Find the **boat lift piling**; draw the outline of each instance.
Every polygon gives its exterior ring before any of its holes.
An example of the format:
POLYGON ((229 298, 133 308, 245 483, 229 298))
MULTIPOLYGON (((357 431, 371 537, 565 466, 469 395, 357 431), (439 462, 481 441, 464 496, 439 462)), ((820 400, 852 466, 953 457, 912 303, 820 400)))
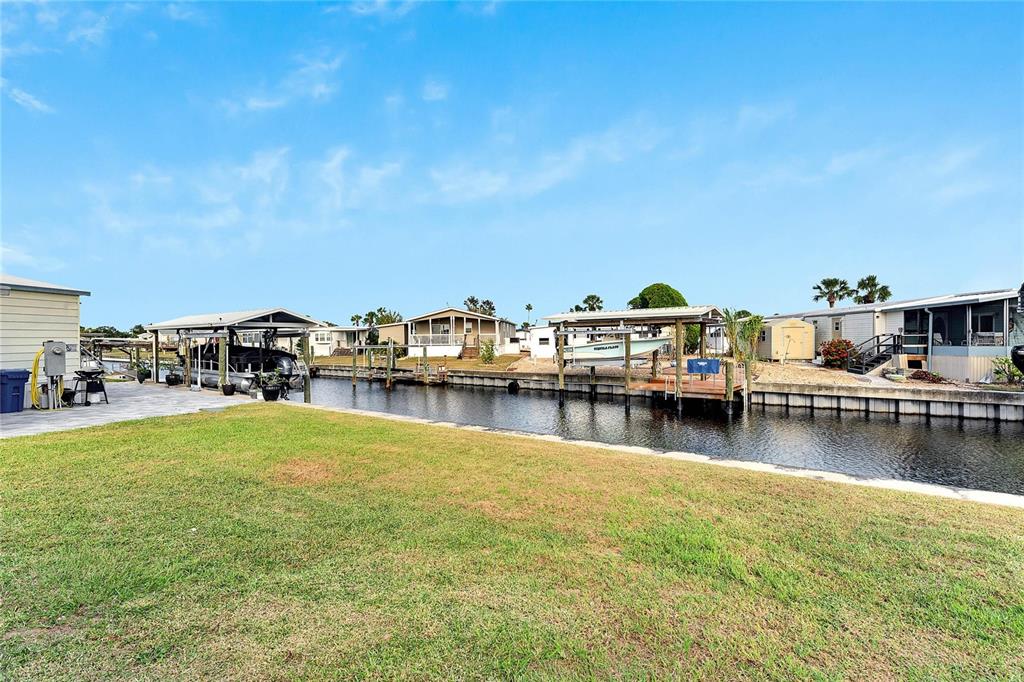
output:
MULTIPOLYGON (((706 358, 709 352, 707 335, 709 328, 722 325, 723 317, 720 309, 711 305, 611 311, 574 311, 544 317, 550 324, 556 326, 558 342, 559 402, 564 403, 565 381, 564 371, 566 352, 564 338, 570 334, 585 334, 589 336, 621 337, 625 410, 628 415, 634 389, 662 392, 666 399, 674 399, 677 410, 681 415, 686 399, 706 400, 720 400, 731 405, 736 387, 735 367, 726 365, 732 382, 717 381, 717 375, 702 374, 689 376, 689 383, 684 384, 684 351, 687 325, 698 325, 700 329, 698 351, 700 358, 706 358), (661 372, 660 364, 662 353, 655 349, 652 353, 652 365, 650 374, 634 387, 633 380, 632 336, 639 333, 654 332, 654 338, 660 338, 659 329, 674 327, 674 339, 665 337, 665 343, 673 343, 674 375, 661 372)), ((594 396, 596 392, 595 368, 591 364, 590 395, 594 396)), ((573 361, 586 363, 573 352, 573 361)))

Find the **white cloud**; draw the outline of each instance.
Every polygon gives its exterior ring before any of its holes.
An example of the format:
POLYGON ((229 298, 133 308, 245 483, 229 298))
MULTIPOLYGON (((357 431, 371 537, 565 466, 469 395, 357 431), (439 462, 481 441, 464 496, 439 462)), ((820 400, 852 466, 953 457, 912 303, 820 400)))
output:
POLYGON ((207 17, 201 11, 197 9, 194 3, 188 3, 172 3, 166 6, 165 13, 170 19, 174 21, 198 23, 204 23, 207 17))
POLYGON ((744 105, 740 107, 736 115, 735 130, 740 133, 753 133, 770 127, 784 120, 792 118, 795 114, 795 106, 789 102, 752 105, 744 105))
POLYGON ((505 168, 483 168, 461 161, 433 168, 430 173, 436 192, 436 198, 444 203, 470 202, 499 195, 526 197, 541 193, 575 178, 593 166, 619 163, 629 158, 652 151, 665 136, 667 132, 638 117, 597 134, 579 136, 569 141, 564 148, 544 153, 528 163, 511 165, 505 168))
POLYGON ((307 99, 315 101, 323 101, 329 99, 338 89, 335 75, 343 61, 340 55, 329 57, 311 57, 299 55, 294 58, 298 65, 284 76, 276 85, 271 88, 236 99, 225 98, 220 101, 220 106, 230 114, 237 114, 243 111, 254 112, 278 109, 286 106, 296 99, 307 99))
POLYGON ((54 113, 55 109, 41 100, 19 88, 11 86, 7 86, 5 82, 5 89, 9 98, 19 105, 28 110, 43 113, 54 113))
POLYGON ((35 16, 36 20, 39 25, 49 29, 55 29, 59 24, 61 19, 66 13, 49 5, 44 5, 37 10, 35 16))
POLYGON ((10 272, 11 266, 48 271, 63 268, 66 264, 61 260, 51 255, 36 256, 23 248, 6 243, 0 242, 0 270, 10 272))
POLYGON ((80 23, 68 32, 67 37, 68 41, 74 43, 78 42, 99 45, 103 43, 109 26, 109 21, 107 17, 90 12, 86 12, 80 18, 80 23))
POLYGON ((448 85, 437 80, 429 79, 423 84, 422 95, 423 100, 428 102, 437 101, 442 101, 447 99, 449 91, 448 85))
POLYGON ((866 166, 874 164, 881 160, 885 154, 885 150, 875 147, 871 147, 833 155, 826 166, 826 172, 831 175, 842 175, 866 166))
MULTIPOLYGON (((367 0, 365 1, 352 2, 349 6, 350 11, 354 14, 360 16, 375 16, 386 19, 393 18, 401 18, 416 8, 416 2, 406 1, 401 1, 397 2, 390 0, 367 0)), ((332 7, 325 11, 334 10, 332 7)))
POLYGON ((342 146, 329 150, 326 159, 315 167, 315 175, 325 187, 322 204, 325 211, 336 212, 359 208, 380 190, 385 180, 401 173, 401 164, 397 162, 386 162, 376 165, 365 165, 354 172, 348 172, 345 166, 352 154, 349 148, 342 146))

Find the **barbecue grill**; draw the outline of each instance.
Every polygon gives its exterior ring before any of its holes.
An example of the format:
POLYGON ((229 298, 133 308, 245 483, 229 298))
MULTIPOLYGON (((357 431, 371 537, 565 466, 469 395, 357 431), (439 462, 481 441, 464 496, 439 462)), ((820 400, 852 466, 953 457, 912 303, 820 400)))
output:
POLYGON ((86 406, 90 405, 89 395, 93 393, 102 393, 105 403, 109 404, 109 400, 106 393, 102 369, 81 369, 74 372, 76 376, 72 404, 74 404, 74 400, 80 393, 82 396, 82 400, 80 404, 86 406))

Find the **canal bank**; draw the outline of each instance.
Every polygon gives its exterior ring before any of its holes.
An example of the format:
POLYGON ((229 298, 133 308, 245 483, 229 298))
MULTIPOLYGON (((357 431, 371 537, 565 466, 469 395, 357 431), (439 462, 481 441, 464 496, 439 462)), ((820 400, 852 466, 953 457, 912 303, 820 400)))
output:
MULTIPOLYGON (((862 414, 882 414, 897 417, 916 416, 1013 422, 1024 422, 1024 393, 903 386, 798 384, 754 382, 751 403, 757 405, 862 414)), ((502 372, 454 370, 447 373, 445 382, 454 386, 479 387, 510 391, 524 390, 558 392, 558 375, 538 372, 502 372)), ((627 392, 621 378, 567 372, 565 376, 565 391, 569 394, 597 396, 624 396, 627 392)), ((667 397, 665 391, 646 388, 638 380, 629 391, 631 396, 656 400, 667 397)), ((319 368, 320 377, 351 379, 351 367, 326 366, 319 368)), ((365 368, 358 368, 356 377, 365 378, 365 368)), ((700 400, 700 395, 689 396, 700 400)))
POLYGON ((891 415, 897 418, 901 416, 917 416, 1016 422, 1024 421, 1024 393, 918 387, 850 386, 811 385, 756 382, 751 397, 751 402, 756 405, 776 406, 804 409, 891 415))
POLYGON ((670 402, 634 397, 631 412, 624 412, 624 396, 602 395, 592 399, 579 393, 571 394, 561 407, 549 392, 524 390, 515 394, 485 386, 397 384, 388 392, 380 382, 350 382, 319 378, 312 382, 312 404, 333 408, 362 410, 495 429, 527 432, 577 441, 590 441, 669 452, 689 452, 713 458, 755 462, 787 468, 838 473, 863 479, 898 480, 1024 495, 1024 422, 995 422, 978 419, 931 418, 921 415, 893 416, 823 410, 788 409, 768 405, 730 416, 715 407, 685 410, 681 416, 670 402))

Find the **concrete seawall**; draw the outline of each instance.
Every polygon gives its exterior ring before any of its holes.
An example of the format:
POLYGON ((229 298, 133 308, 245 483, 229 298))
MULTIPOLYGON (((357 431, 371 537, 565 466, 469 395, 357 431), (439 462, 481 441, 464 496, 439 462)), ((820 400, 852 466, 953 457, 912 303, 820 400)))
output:
POLYGON ((752 404, 798 408, 903 415, 981 419, 1001 421, 1024 421, 1024 394, 998 391, 972 391, 917 387, 893 388, 870 386, 830 386, 772 383, 755 383, 751 398, 752 404))
MULTIPOLYGON (((756 382, 751 399, 752 404, 805 409, 868 413, 1009 421, 1024 421, 1024 393, 960 390, 921 387, 841 386, 771 383, 756 382)), ((454 370, 449 372, 447 381, 450 385, 485 387, 506 390, 513 380, 523 390, 558 391, 557 375, 542 373, 500 372, 454 370)), ((566 375, 566 391, 570 393, 623 396, 626 392, 620 378, 598 376, 592 388, 588 375, 566 375)), ((351 378, 351 367, 325 367, 320 370, 323 377, 351 378)), ((663 397, 662 392, 632 389, 631 395, 637 397, 663 397)))

